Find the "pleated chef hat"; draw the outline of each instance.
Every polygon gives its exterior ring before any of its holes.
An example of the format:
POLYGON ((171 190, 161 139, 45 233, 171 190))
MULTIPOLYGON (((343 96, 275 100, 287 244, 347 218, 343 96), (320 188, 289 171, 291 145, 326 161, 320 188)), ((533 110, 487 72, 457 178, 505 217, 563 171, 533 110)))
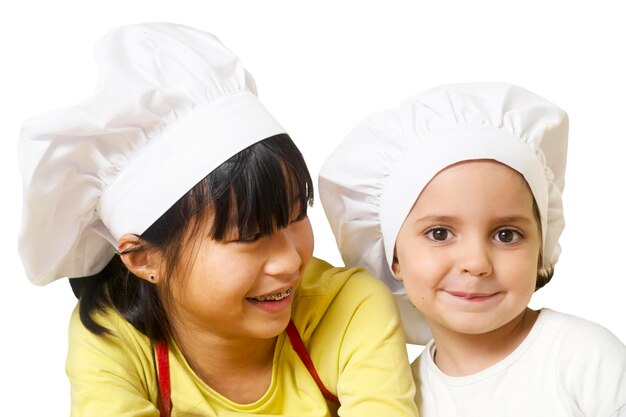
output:
POLYGON ((438 87, 411 98, 395 109, 372 115, 360 123, 337 148, 324 164, 319 177, 320 197, 346 266, 364 266, 385 282, 396 295, 408 341, 424 344, 431 336, 424 317, 410 304, 402 284, 395 279, 391 270, 396 239, 404 221, 422 190, 439 171, 455 163, 466 160, 491 159, 507 165, 523 175, 531 189, 540 211, 543 239, 544 266, 552 265, 557 261, 560 251, 558 240, 564 226, 561 194, 563 189, 567 147, 568 119, 564 111, 539 96, 516 86, 494 83, 473 83, 438 87))
POLYGON ((74 106, 27 120, 22 127, 19 151, 20 166, 24 187, 23 218, 19 241, 19 250, 28 276, 33 283, 42 285, 62 277, 80 277, 92 275, 102 270, 113 256, 118 239, 125 233, 141 234, 196 184, 228 158, 256 142, 285 131, 258 100, 253 79, 244 69, 239 59, 213 35, 190 27, 163 23, 150 23, 123 27, 112 31, 96 44, 95 55, 100 75, 99 85, 92 97, 74 106))

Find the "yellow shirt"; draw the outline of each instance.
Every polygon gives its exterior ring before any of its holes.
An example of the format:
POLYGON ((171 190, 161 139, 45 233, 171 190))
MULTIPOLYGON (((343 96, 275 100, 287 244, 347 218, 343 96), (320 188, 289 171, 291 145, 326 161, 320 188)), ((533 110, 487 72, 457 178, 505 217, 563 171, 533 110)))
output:
MULTIPOLYGON (((313 258, 308 266, 294 303, 292 317, 324 385, 341 399, 340 416, 368 417, 417 416, 417 411, 413 401, 415 391, 395 303, 387 288, 363 270, 334 268, 322 261, 313 258)), ((92 417, 110 416, 121 417, 158 417, 157 401, 158 387, 153 351, 150 341, 116 312, 110 311, 97 317, 98 322, 114 332, 115 336, 96 336, 83 326, 76 308, 70 322, 68 355, 66 368, 71 384, 71 416, 92 417)), ((279 415, 305 417, 321 417, 333 415, 315 382, 283 333, 279 336, 276 344, 271 385, 261 398, 250 404, 235 403, 216 392, 195 374, 176 345, 171 343, 169 357, 173 407, 172 417, 191 416, 279 415)))

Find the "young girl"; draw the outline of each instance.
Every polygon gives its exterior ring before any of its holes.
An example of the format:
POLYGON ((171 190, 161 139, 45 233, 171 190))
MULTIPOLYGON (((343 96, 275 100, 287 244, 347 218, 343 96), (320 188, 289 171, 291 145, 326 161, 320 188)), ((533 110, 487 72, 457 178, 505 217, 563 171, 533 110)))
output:
POLYGON ((102 79, 93 97, 73 107, 26 121, 22 131, 20 159, 25 186, 24 217, 19 249, 29 278, 40 286, 62 277, 87 277, 71 282, 81 299, 70 321, 67 371, 71 384, 72 416, 195 416, 240 415, 331 416, 338 410, 342 416, 415 416, 414 386, 407 363, 403 336, 393 299, 384 286, 362 271, 336 269, 312 256, 313 238, 306 211, 313 198, 312 181, 298 149, 256 97, 253 81, 236 57, 211 34, 187 27, 168 24, 144 24, 120 28, 107 35, 95 48, 102 79))
MULTIPOLYGON (((563 228, 561 193, 563 189, 567 142, 567 116, 561 109, 524 89, 502 84, 469 84, 439 87, 412 98, 397 109, 373 115, 358 126, 327 161, 320 175, 321 198, 347 265, 362 264, 389 283, 402 282, 411 303, 423 314, 434 337, 412 367, 418 386, 416 400, 421 416, 626 416, 626 347, 607 330, 588 321, 547 309, 533 311, 527 307, 532 294, 550 280, 559 252, 558 238, 563 228)), ((406 328, 419 318, 405 309, 406 328)), ((411 333, 413 340, 426 337, 421 326, 421 334, 411 333)))

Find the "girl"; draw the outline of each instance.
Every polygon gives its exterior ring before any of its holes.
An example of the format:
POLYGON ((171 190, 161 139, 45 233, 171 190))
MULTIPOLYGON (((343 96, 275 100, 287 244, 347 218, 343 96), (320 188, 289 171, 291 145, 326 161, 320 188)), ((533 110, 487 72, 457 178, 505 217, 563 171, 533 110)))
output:
MULTIPOLYGON (((588 321, 547 309, 534 311, 527 307, 532 294, 550 280, 560 251, 558 238, 563 228, 561 194, 563 189, 567 142, 567 116, 561 109, 522 88, 501 84, 469 84, 439 87, 406 101, 400 108, 371 116, 356 128, 327 161, 320 175, 321 198, 347 265, 364 265, 400 292, 397 283, 402 283, 411 303, 423 314, 434 337, 411 367, 418 386, 416 400, 421 416, 626 416, 626 347, 607 330, 588 321), (350 154, 352 164, 342 162, 350 154)), ((406 328, 420 317, 405 309, 406 328)), ((427 335, 411 332, 414 341, 427 335)))
POLYGON ((71 319, 67 371, 71 384, 72 416, 209 416, 251 414, 264 415, 331 416, 338 410, 344 416, 415 416, 414 386, 406 360, 404 341, 393 300, 384 287, 362 271, 336 269, 312 256, 313 238, 306 211, 313 198, 312 181, 299 150, 256 97, 253 81, 236 57, 210 34, 184 26, 168 24, 144 24, 120 28, 107 35, 95 48, 102 79, 93 97, 77 106, 28 120, 22 130, 20 160, 25 186, 24 217, 19 249, 29 278, 41 286, 62 277, 87 277, 71 282, 81 299, 71 319))

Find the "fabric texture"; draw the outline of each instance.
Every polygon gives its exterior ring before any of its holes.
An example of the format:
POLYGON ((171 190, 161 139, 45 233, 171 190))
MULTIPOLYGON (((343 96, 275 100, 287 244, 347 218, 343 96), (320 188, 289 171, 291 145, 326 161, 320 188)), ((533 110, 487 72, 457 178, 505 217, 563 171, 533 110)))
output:
POLYGON ((361 122, 339 145, 323 165, 319 175, 320 198, 346 266, 362 266, 384 281, 397 297, 408 341, 424 345, 431 337, 423 315, 413 308, 405 295, 404 285, 395 278, 391 269, 397 236, 404 221, 423 189, 438 172, 451 165, 466 160, 491 159, 505 164, 521 173, 528 183, 539 208, 543 241, 544 267, 555 265, 560 253, 559 238, 564 226, 561 194, 563 190, 567 149, 568 117, 563 110, 544 99, 520 87, 498 83, 470 83, 438 87, 408 99, 397 108, 372 115, 361 122))
POLYGON ((198 182, 234 154, 261 140, 285 132, 257 99, 254 81, 239 59, 213 35, 190 27, 163 23, 148 23, 122 27, 109 33, 96 45, 95 55, 100 77, 97 89, 90 98, 71 107, 32 118, 23 124, 19 146, 19 158, 24 187, 23 213, 19 249, 27 275, 33 283, 43 285, 62 277, 86 277, 100 272, 112 257, 119 238, 126 233, 140 235, 198 182))
MULTIPOLYGON (((342 417, 416 416, 415 391, 398 316, 393 298, 383 284, 360 269, 339 269, 314 258, 307 267, 301 286, 297 292, 292 316, 323 384, 341 400, 340 412, 342 417)), ((158 387, 152 350, 148 339, 117 314, 110 311, 97 317, 99 322, 115 332, 115 336, 96 336, 83 327, 76 309, 71 319, 67 371, 71 383, 72 417, 131 416, 158 417, 157 400, 158 387)), ((277 338, 271 386, 261 398, 252 404, 236 404, 208 387, 190 368, 176 345, 170 346, 170 369, 173 407, 172 416, 278 415, 300 417, 333 415, 315 382, 283 333, 277 338)))
POLYGON ((463 377, 450 377, 441 372, 432 359, 436 348, 434 341, 430 342, 412 366, 417 386, 416 402, 422 417, 504 417, 546 416, 555 417, 626 417, 626 347, 612 334, 602 327, 586 320, 547 309, 542 309, 532 330, 519 347, 500 362, 478 373, 463 377))

